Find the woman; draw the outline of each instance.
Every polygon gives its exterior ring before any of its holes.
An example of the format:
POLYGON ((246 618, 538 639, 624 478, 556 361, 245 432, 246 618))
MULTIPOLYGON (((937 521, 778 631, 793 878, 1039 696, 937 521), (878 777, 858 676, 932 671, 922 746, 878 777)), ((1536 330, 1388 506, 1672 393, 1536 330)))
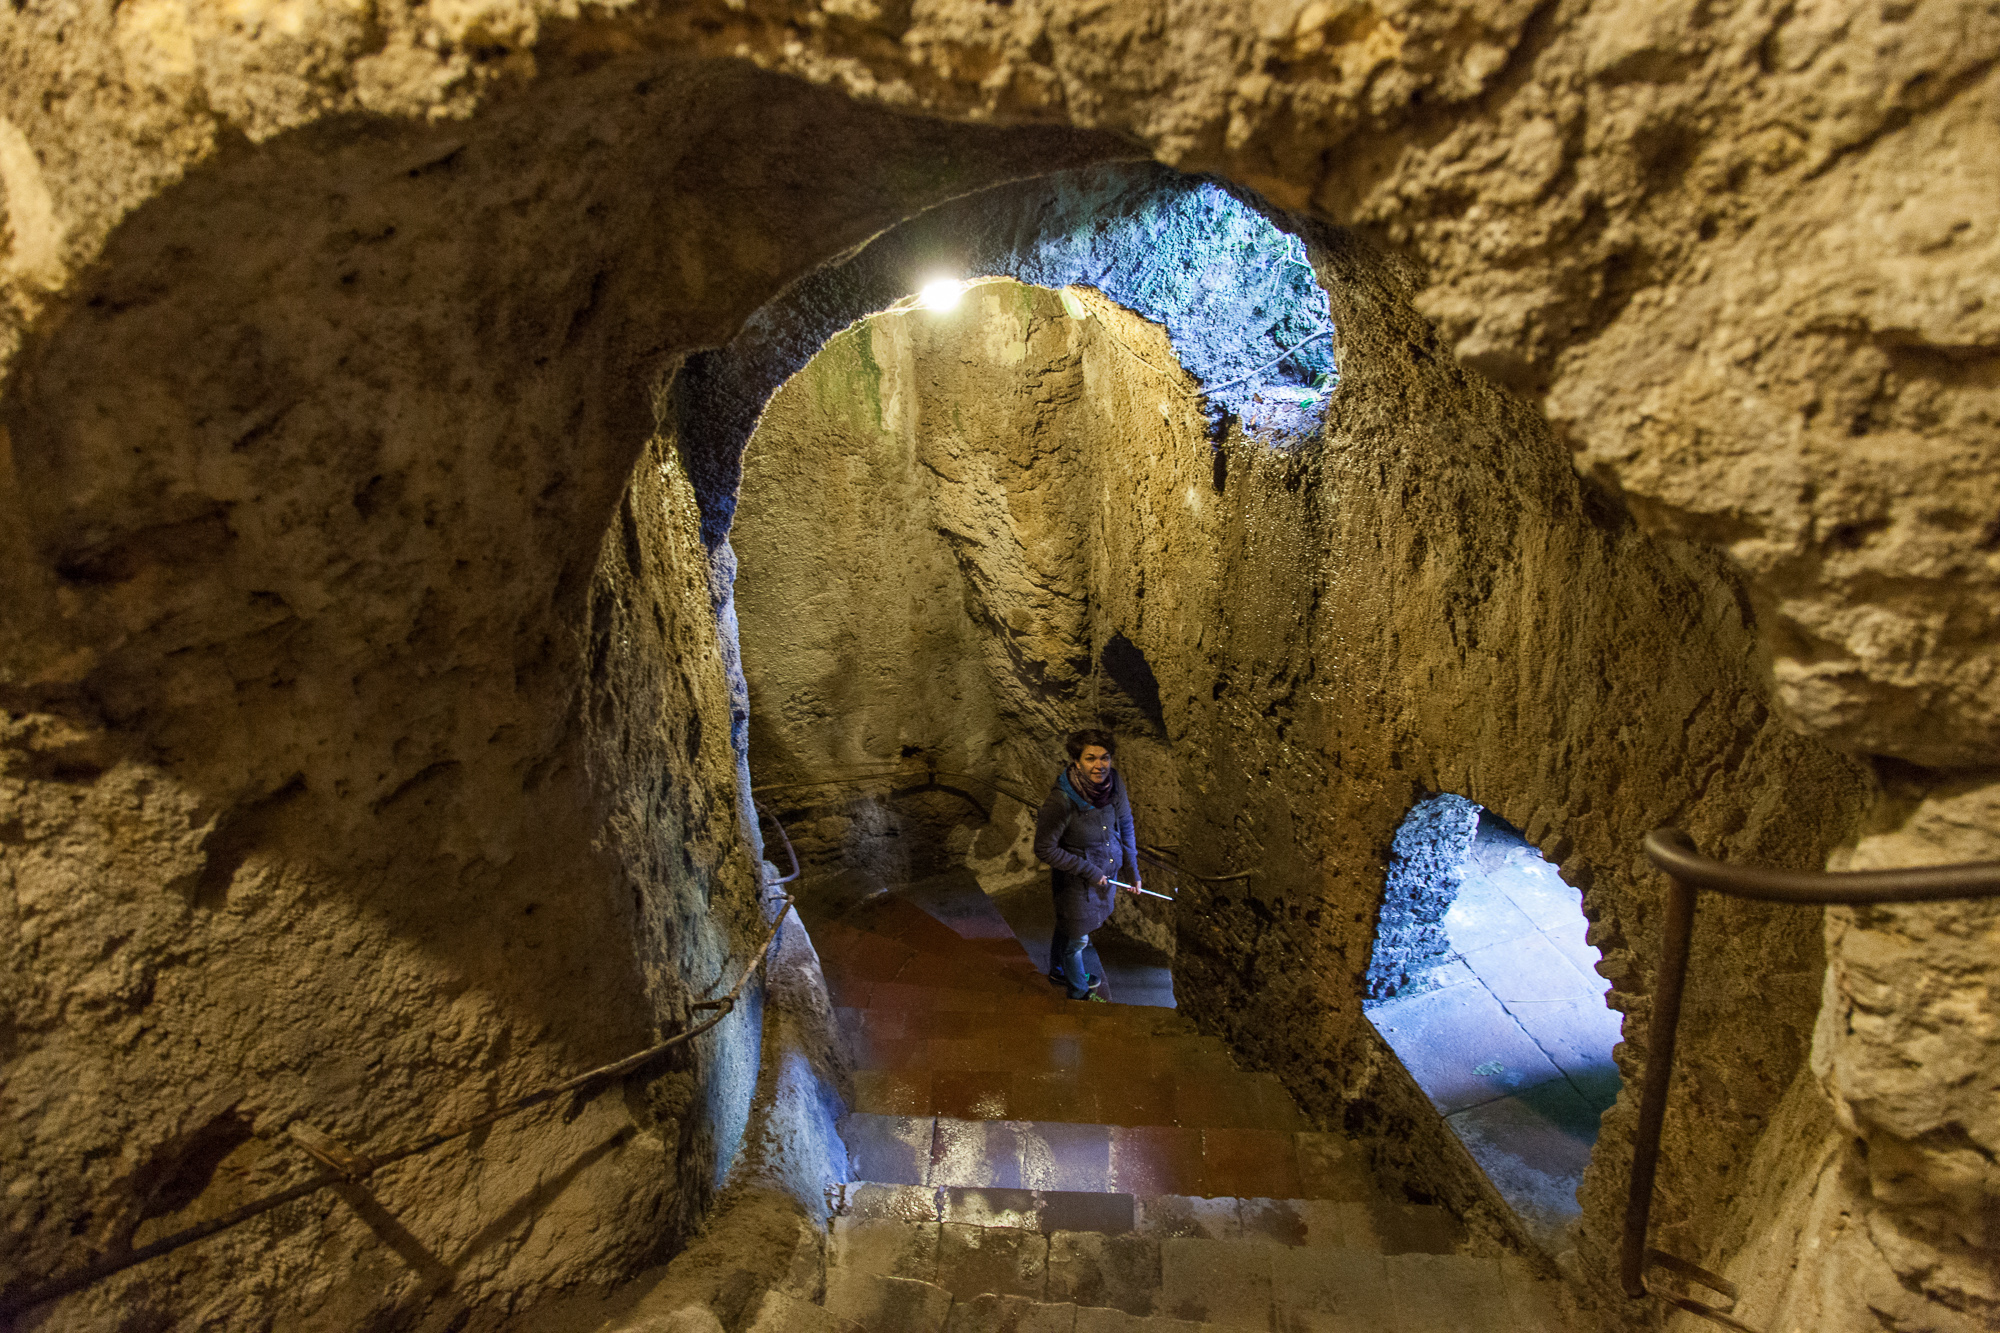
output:
POLYGON ((1034 846, 1037 858, 1051 867, 1056 920, 1051 949, 1050 978, 1066 985, 1069 999, 1106 1002, 1094 988, 1100 979, 1085 972, 1082 956, 1089 934, 1110 918, 1115 900, 1114 880, 1122 866, 1127 885, 1140 885, 1134 824, 1124 784, 1114 768, 1115 740, 1107 730, 1087 729, 1072 733, 1065 743, 1071 764, 1058 776, 1038 813, 1034 846))

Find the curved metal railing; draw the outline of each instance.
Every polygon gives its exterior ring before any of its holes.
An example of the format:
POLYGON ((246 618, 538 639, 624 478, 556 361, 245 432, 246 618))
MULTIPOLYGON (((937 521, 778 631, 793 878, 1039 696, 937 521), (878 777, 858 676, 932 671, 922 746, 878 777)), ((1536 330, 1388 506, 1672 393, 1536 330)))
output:
POLYGON ((1648 834, 1643 845, 1649 860, 1669 877, 1633 1160, 1620 1252, 1620 1281, 1626 1295, 1634 1300, 1653 1294, 1686 1311, 1742 1333, 1756 1333, 1724 1309, 1674 1292, 1651 1292, 1644 1281, 1650 1267, 1666 1268, 1717 1293, 1733 1306, 1738 1294, 1733 1284, 1708 1270, 1646 1244, 1683 997, 1698 889, 1769 902, 1820 905, 1863 905, 1925 902, 2000 896, 2000 861, 1904 869, 1833 873, 1734 866, 1702 855, 1688 834, 1668 827, 1648 834))
MULTIPOLYGON (((884 780, 923 777, 927 785, 935 785, 938 777, 959 779, 985 787, 1032 810, 1039 809, 1041 801, 995 779, 968 772, 940 768, 926 764, 920 767, 904 765, 860 766, 866 771, 783 783, 759 784, 752 787, 753 794, 884 780)), ((1211 876, 1195 872, 1158 847, 1140 844, 1138 849, 1141 858, 1172 873, 1212 887, 1248 880, 1254 877, 1255 871, 1234 872, 1211 876)))

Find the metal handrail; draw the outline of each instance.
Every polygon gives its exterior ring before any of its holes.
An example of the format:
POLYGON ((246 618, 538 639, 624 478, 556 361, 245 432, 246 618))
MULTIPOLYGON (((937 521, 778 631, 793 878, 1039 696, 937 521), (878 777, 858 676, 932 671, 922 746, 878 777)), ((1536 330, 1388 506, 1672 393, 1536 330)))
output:
POLYGON ((791 865, 790 873, 771 882, 773 887, 797 880, 802 873, 800 862, 783 823, 757 802, 753 796, 751 800, 753 808, 760 817, 769 819, 777 831, 781 844, 786 852, 791 865))
POLYGON ((1832 873, 1735 866, 1703 856, 1685 831, 1665 827, 1647 835, 1642 845, 1650 861, 1668 876, 1669 886, 1651 1014, 1648 1048, 1620 1252, 1620 1280, 1625 1294, 1634 1300, 1655 1294, 1684 1310, 1742 1333, 1755 1333, 1723 1309, 1672 1292, 1649 1292, 1644 1277, 1650 1267, 1666 1267, 1716 1292, 1734 1305, 1736 1287, 1712 1272, 1646 1244, 1687 970, 1698 889, 1761 901, 1817 905, 1907 903, 2000 896, 2000 861, 1901 869, 1832 873))
MULTIPOLYGON (((764 964, 794 900, 786 894, 775 901, 781 905, 763 939, 726 996, 690 1005, 690 1012, 718 1011, 698 1025, 630 1055, 516 1098, 495 1109, 395 1149, 375 1154, 358 1153, 317 1130, 296 1122, 288 1130, 295 1144, 326 1168, 303 1181, 138 1248, 100 1258, 75 1271, 15 1294, 0 1294, 0 1319, 9 1319, 32 1308, 86 1288, 110 1276, 242 1224, 286 1204, 335 1185, 355 1183, 392 1164, 429 1151, 567 1093, 639 1069, 673 1047, 684 1044, 714 1028, 732 1013, 751 976, 764 964)), ((774 819, 788 848, 782 824, 774 819)))
MULTIPOLYGON (((932 783, 940 776, 962 779, 984 786, 1032 810, 1039 809, 1041 801, 1025 795, 994 779, 963 771, 942 769, 927 765, 923 767, 894 767, 871 772, 775 784, 760 784, 752 787, 752 793, 759 793, 922 776, 932 783)), ((1216 886, 1252 879, 1255 871, 1234 872, 1215 876, 1203 875, 1184 866, 1156 846, 1141 844, 1138 849, 1141 858, 1172 872, 1210 886, 1216 886)))

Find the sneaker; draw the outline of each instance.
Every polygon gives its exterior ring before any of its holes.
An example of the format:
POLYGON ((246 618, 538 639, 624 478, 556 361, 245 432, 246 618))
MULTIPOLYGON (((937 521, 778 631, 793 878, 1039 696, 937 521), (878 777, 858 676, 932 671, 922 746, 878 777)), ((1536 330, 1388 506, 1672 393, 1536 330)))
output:
MULTIPOLYGON (((1067 986, 1067 979, 1061 972, 1051 972, 1047 974, 1047 979, 1053 984, 1067 986)), ((1103 978, 1096 974, 1087 974, 1087 985, 1094 991, 1103 984, 1103 978)))
POLYGON ((1095 990, 1091 990, 1083 999, 1088 1002, 1107 1004, 1110 1003, 1103 994, 1095 990))

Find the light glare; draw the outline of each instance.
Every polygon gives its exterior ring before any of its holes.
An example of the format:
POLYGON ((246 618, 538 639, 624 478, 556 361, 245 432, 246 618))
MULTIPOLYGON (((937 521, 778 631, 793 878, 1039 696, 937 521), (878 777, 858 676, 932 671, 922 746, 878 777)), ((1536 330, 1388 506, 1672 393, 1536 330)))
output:
POLYGON ((925 283, 920 290, 919 303, 923 308, 940 311, 949 310, 957 305, 965 285, 960 280, 940 278, 925 283))

